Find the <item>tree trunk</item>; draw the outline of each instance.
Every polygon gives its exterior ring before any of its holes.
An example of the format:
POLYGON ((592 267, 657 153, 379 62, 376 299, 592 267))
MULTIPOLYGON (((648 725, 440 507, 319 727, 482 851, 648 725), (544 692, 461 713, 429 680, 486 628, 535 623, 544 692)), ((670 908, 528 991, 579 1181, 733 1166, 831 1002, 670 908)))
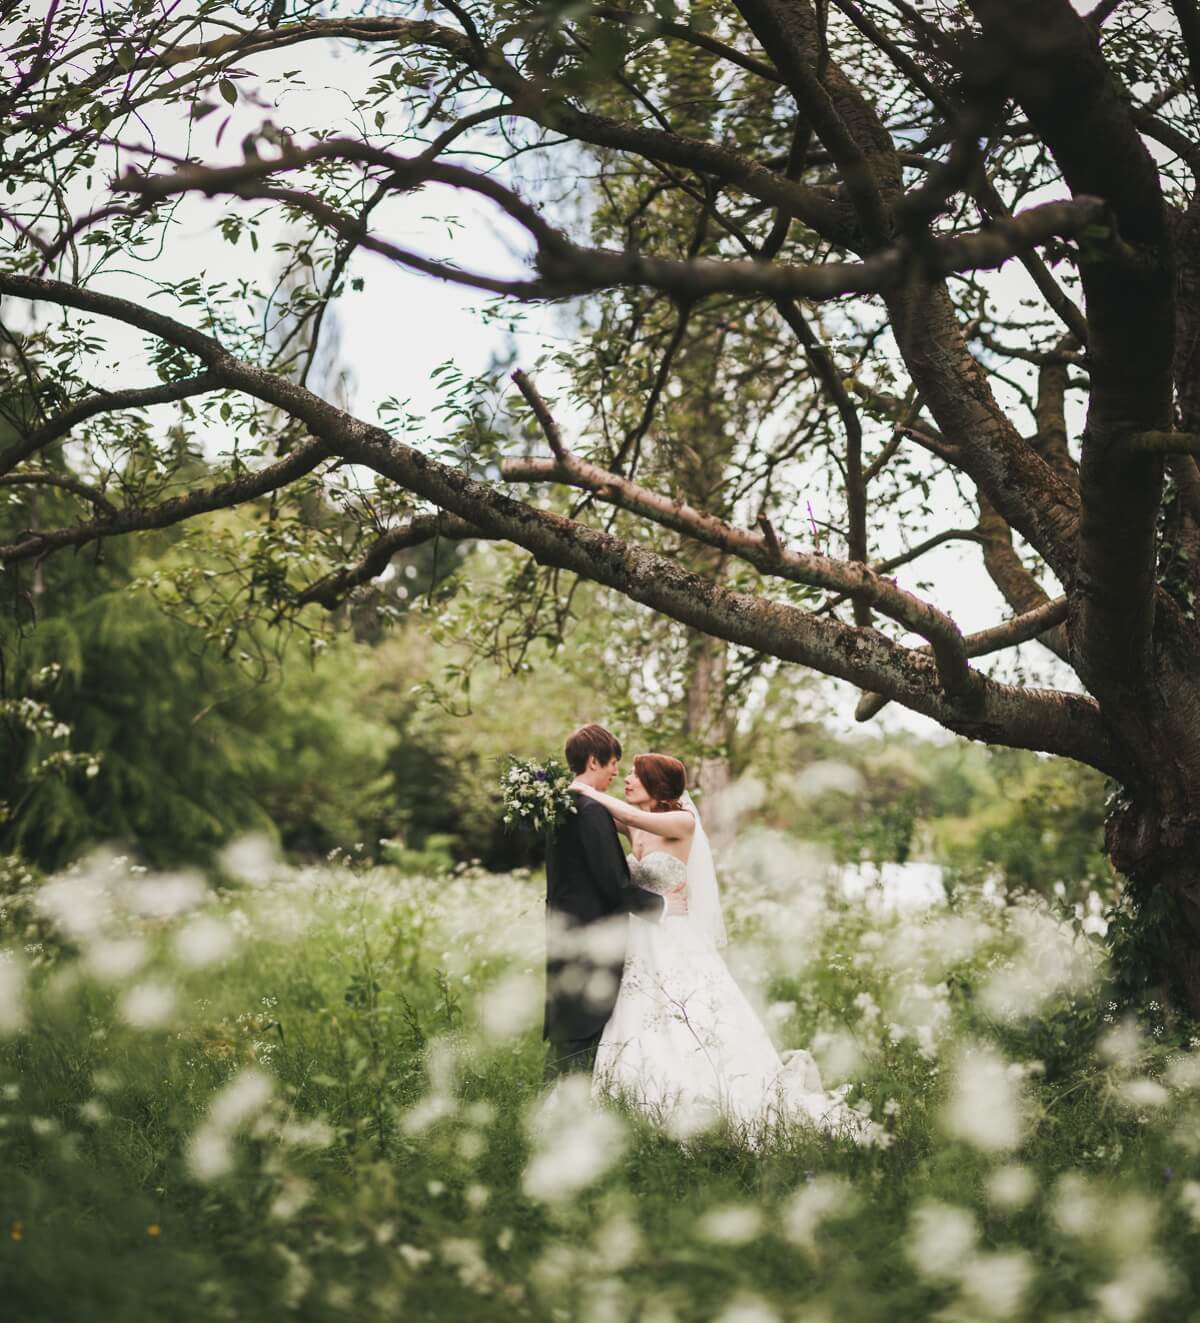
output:
POLYGON ((1119 977, 1127 984, 1172 1004, 1192 1018, 1200 1021, 1200 811, 1200 789, 1197 785, 1188 805, 1140 802, 1119 794, 1106 821, 1106 849, 1114 865, 1126 880, 1127 916, 1113 934, 1113 951, 1119 977))

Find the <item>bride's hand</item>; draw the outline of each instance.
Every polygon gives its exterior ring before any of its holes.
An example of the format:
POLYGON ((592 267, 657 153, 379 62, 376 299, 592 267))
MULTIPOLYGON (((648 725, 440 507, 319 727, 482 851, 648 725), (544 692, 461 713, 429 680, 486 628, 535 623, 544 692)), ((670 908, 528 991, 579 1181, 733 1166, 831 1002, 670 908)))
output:
POLYGON ((594 798, 600 798, 600 792, 593 787, 577 778, 568 786, 569 790, 588 795, 594 798))

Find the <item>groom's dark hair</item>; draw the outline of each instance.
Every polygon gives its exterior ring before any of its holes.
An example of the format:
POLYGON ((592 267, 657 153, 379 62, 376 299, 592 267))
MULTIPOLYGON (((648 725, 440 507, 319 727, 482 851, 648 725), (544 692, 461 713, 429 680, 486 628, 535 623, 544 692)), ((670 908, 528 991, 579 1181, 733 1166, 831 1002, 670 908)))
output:
POLYGON ((565 758, 572 772, 580 774, 587 770, 589 756, 594 756, 602 766, 607 764, 614 758, 620 758, 622 751, 621 744, 613 734, 599 724, 589 723, 572 732, 565 742, 565 758))

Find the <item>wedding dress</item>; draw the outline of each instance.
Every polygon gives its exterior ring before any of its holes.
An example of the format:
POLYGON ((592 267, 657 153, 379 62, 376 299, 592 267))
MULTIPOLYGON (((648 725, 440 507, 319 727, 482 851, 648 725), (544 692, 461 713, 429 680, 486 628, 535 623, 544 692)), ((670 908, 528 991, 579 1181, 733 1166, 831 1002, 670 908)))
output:
POLYGON ((777 1122, 800 1120, 837 1133, 865 1139, 874 1128, 836 1093, 824 1092, 816 1063, 806 1050, 792 1053, 783 1061, 757 1015, 732 976, 718 948, 725 940, 711 852, 691 799, 685 804, 698 818, 688 863, 660 849, 628 858, 633 883, 663 895, 687 885, 689 912, 684 916, 669 916, 660 923, 630 917, 624 970, 617 1001, 599 1042, 593 1078, 593 1094, 619 1095, 666 1124, 681 1139, 726 1116, 754 1142, 777 1122))

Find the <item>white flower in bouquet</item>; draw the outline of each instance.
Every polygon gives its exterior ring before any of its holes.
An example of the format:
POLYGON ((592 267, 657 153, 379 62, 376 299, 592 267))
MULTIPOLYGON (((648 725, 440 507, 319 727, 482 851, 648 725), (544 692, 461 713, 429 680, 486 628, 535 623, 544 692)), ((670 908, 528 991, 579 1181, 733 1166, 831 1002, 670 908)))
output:
POLYGON ((574 798, 569 788, 574 775, 555 758, 541 763, 510 756, 508 767, 499 779, 505 826, 519 825, 536 831, 553 833, 570 814, 576 811, 574 798))

